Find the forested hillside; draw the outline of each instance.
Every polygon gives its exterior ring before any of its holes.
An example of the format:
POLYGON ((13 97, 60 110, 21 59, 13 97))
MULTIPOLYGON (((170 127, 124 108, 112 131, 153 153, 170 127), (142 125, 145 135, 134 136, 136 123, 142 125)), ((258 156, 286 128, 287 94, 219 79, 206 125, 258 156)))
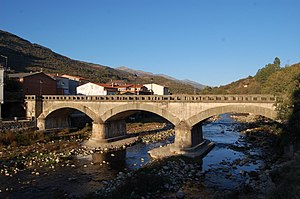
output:
POLYGON ((278 112, 278 121, 281 121, 282 129, 277 131, 279 136, 277 141, 280 146, 284 146, 290 143, 298 145, 300 142, 300 63, 297 63, 290 66, 281 67, 280 59, 276 57, 273 63, 268 64, 264 67, 257 71, 256 75, 253 77, 250 76, 247 78, 239 80, 228 85, 214 88, 208 87, 202 91, 202 94, 271 94, 276 96, 276 108, 278 112))
POLYGON ((279 118, 283 120, 289 120, 295 110, 293 107, 298 106, 299 97, 300 81, 300 63, 297 63, 290 66, 281 67, 280 59, 276 57, 273 63, 268 64, 264 67, 258 70, 254 77, 249 76, 249 77, 239 80, 227 85, 213 88, 209 87, 206 88, 200 93, 205 94, 271 94, 277 96, 277 108, 280 114, 279 118))
MULTIPOLYGON (((134 83, 136 82, 140 84, 146 83, 150 83, 153 77, 154 82, 163 85, 168 86, 172 93, 177 94, 181 93, 184 94, 191 94, 195 92, 194 86, 174 81, 158 76, 153 76, 149 77, 145 76, 138 76, 135 81, 135 75, 124 71, 116 70, 110 67, 74 60, 54 52, 50 49, 37 44, 33 44, 30 42, 10 33, 0 30, 0 54, 8 57, 8 65, 14 72, 26 72, 43 70, 43 72, 50 73, 66 74, 80 76, 94 82, 105 83, 111 80, 123 80, 129 83, 134 83)), ((201 90, 196 89, 197 92, 201 90)))
POLYGON ((300 66, 299 68, 300 63, 295 64, 290 66, 281 67, 280 59, 276 57, 273 63, 270 63, 258 70, 255 76, 250 76, 246 78, 236 81, 224 86, 216 87, 208 87, 201 92, 203 94, 272 94, 276 95, 281 94, 286 91, 294 88, 295 79, 300 73, 300 66))

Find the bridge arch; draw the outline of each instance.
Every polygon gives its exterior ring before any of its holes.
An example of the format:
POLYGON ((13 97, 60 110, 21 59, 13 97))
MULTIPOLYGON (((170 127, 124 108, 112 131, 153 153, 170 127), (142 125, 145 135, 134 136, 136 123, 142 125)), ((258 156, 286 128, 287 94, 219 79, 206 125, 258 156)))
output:
POLYGON ((180 119, 168 111, 159 107, 147 104, 143 104, 133 103, 131 104, 121 105, 113 108, 107 111, 102 115, 100 116, 102 120, 104 122, 119 114, 128 112, 129 111, 145 111, 153 113, 158 115, 164 118, 170 122, 174 125, 177 125, 180 121, 180 119))
POLYGON ((80 111, 85 114, 93 120, 93 122, 98 123, 102 123, 102 121, 100 117, 94 112, 89 108, 80 104, 67 104, 69 105, 58 103, 60 104, 54 104, 49 107, 43 111, 37 119, 40 120, 45 120, 47 117, 48 116, 55 111, 62 109, 71 108, 69 109, 74 109, 80 111))
POLYGON ((272 108, 268 108, 255 105, 228 105, 224 106, 216 107, 204 110, 193 116, 188 119, 187 118, 187 122, 190 126, 194 126, 200 122, 205 120, 215 115, 219 115, 221 114, 234 112, 241 113, 250 113, 256 115, 260 115, 271 119, 276 120, 277 114, 277 112, 272 108))

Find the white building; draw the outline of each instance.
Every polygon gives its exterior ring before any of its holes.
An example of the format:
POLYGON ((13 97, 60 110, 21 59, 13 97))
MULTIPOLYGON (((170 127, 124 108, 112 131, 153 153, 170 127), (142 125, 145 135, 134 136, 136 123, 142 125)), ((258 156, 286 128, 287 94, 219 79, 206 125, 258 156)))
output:
POLYGON ((114 94, 118 93, 118 89, 105 84, 98 84, 90 82, 88 83, 87 83, 77 87, 77 94, 80 95, 114 95, 114 94))
POLYGON ((153 83, 151 84, 144 84, 145 88, 146 86, 148 90, 152 91, 154 95, 170 95, 170 93, 168 87, 163 86, 153 83))

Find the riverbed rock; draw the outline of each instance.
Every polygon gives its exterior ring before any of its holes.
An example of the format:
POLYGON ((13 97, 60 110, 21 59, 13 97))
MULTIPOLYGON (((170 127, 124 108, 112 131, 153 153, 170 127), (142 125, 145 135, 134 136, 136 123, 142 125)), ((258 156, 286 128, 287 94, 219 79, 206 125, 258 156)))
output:
POLYGON ((232 173, 228 172, 227 174, 226 172, 226 178, 228 178, 232 177, 232 173))
POLYGON ((240 172, 240 175, 245 176, 246 174, 247 173, 243 170, 240 170, 239 174, 240 172))
POLYGON ((165 184, 164 187, 165 189, 169 189, 170 185, 169 187, 169 184, 165 184))
POLYGON ((203 173, 202 171, 198 171, 195 175, 196 177, 200 177, 204 174, 203 173))
POLYGON ((223 170, 221 171, 225 172, 229 172, 229 169, 225 167, 221 169, 223 170))
POLYGON ((73 177, 69 177, 68 180, 69 181, 75 181, 77 179, 73 177))
POLYGON ((179 190, 176 194, 176 198, 179 199, 184 199, 186 195, 185 192, 184 192, 181 190, 179 190))

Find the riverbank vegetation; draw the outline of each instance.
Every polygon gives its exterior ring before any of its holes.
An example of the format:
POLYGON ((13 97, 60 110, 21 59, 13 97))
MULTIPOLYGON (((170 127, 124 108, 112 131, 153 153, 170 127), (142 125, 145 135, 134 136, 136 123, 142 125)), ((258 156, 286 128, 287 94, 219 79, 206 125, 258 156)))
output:
POLYGON ((1 151, 0 156, 1 160, 0 163, 1 173, 7 175, 11 175, 14 171, 22 169, 29 168, 32 166, 32 161, 36 162, 37 164, 44 163, 50 164, 55 163, 55 160, 59 159, 59 153, 78 147, 81 141, 89 136, 90 132, 90 127, 86 127, 76 132, 71 132, 68 130, 63 130, 54 132, 32 131, 19 131, 15 132, 9 131, 0 134, 0 147, 1 151), (49 161, 42 161, 46 159, 49 161))
POLYGON ((282 129, 282 133, 280 133, 281 141, 280 146, 291 144, 298 145, 300 138, 300 68, 300 63, 295 64, 291 65, 287 65, 282 68, 280 60, 277 56, 273 62, 266 65, 262 68, 258 70, 254 77, 250 76, 232 83, 225 86, 215 87, 208 87, 202 90, 201 94, 271 94, 277 97, 277 101, 276 104, 278 112, 278 117, 277 119, 281 121, 283 125, 279 127, 282 129))
POLYGON ((74 132, 73 132, 68 129, 59 130, 55 130, 50 132, 38 131, 38 130, 16 131, 7 131, 0 134, 0 147, 6 146, 15 147, 24 146, 28 146, 33 144, 37 142, 48 142, 53 140, 64 139, 68 139, 72 140, 73 138, 77 139, 78 138, 85 138, 89 136, 89 132, 91 132, 91 127, 88 126, 78 131, 74 132))
MULTIPOLYGON (((41 152, 46 158, 46 155, 50 159, 58 159, 62 156, 68 156, 72 155, 69 150, 79 148, 79 153, 86 150, 80 146, 81 143, 89 138, 91 134, 91 126, 87 126, 79 130, 59 129, 47 132, 43 131, 35 131, 31 130, 25 131, 7 131, 0 134, 0 169, 7 168, 16 168, 16 166, 22 162, 22 165, 30 165, 24 163, 28 160, 29 162, 33 156, 37 153, 37 157, 41 152), (59 153, 64 151, 67 154, 59 155, 59 153)), ((149 138, 150 134, 146 137, 148 142, 160 139, 166 134, 165 138, 174 132, 163 131, 164 123, 150 122, 143 124, 146 130, 156 134, 156 136, 149 138), (160 129, 162 133, 157 133, 160 129)), ((132 123, 127 129, 132 132, 136 130, 135 126, 141 127, 138 124, 132 123)), ((143 136, 140 136, 138 140, 143 141, 143 136)), ((5 172, 2 169, 1 172, 5 172)))

